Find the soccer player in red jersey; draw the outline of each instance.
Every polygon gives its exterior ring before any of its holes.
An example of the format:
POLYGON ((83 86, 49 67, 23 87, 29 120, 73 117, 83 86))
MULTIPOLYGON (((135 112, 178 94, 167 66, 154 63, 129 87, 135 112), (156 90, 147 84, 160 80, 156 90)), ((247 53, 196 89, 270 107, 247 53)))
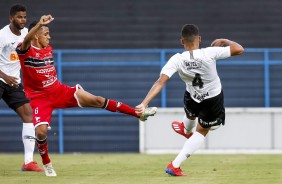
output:
POLYGON ((36 137, 36 144, 40 153, 45 171, 46 176, 55 176, 57 175, 53 167, 50 159, 48 155, 47 136, 47 130, 50 123, 53 110, 57 108, 84 107, 104 108, 105 109, 112 112, 118 112, 130 115, 140 119, 142 121, 146 120, 149 116, 153 116, 156 112, 156 107, 148 108, 140 116, 136 114, 134 108, 122 103, 99 96, 96 96, 86 91, 78 84, 74 87, 71 87, 61 83, 58 81, 52 53, 52 48, 49 44, 50 38, 51 40, 49 29, 47 25, 55 19, 50 15, 43 15, 39 22, 33 22, 29 27, 29 31, 24 40, 23 43, 19 44, 16 50, 19 56, 22 69, 24 86, 27 97, 31 99, 30 103, 32 107, 33 115, 33 123, 35 127, 36 137))

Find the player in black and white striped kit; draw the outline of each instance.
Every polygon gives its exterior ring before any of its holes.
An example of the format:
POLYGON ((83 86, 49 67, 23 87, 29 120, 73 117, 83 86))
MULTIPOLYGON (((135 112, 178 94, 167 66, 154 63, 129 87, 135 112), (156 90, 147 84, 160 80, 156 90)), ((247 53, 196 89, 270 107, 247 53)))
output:
POLYGON ((182 149, 176 158, 166 167, 166 173, 173 176, 184 176, 180 167, 181 163, 185 161, 192 154, 202 145, 209 130, 218 128, 220 125, 224 125, 225 119, 225 115, 224 100, 221 82, 216 70, 216 60, 223 59, 236 55, 240 55, 244 52, 244 48, 239 44, 233 41, 226 39, 217 39, 212 42, 211 47, 199 49, 201 39, 198 27, 192 24, 188 24, 183 26, 181 33, 181 44, 184 46, 185 52, 173 55, 162 69, 158 80, 154 84, 141 104, 135 108, 137 114, 141 114, 149 103, 160 91, 173 74, 177 72, 186 85, 186 88, 184 96, 184 106, 185 114, 183 118, 183 122, 173 122, 172 127, 176 132, 186 137, 187 139, 182 149), (198 116, 198 122, 197 127, 195 121, 198 116), (192 130, 196 126, 196 130, 194 133, 192 130))

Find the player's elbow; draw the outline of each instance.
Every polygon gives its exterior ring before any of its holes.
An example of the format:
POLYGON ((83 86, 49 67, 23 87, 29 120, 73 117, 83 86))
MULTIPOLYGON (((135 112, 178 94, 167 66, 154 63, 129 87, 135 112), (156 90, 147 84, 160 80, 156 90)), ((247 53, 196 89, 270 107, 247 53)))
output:
POLYGON ((240 55, 244 53, 244 49, 240 44, 240 46, 237 52, 237 55, 240 55))
POLYGON ((238 55, 240 55, 244 53, 244 48, 240 45, 238 43, 238 46, 237 44, 235 48, 234 46, 231 50, 231 56, 238 55))

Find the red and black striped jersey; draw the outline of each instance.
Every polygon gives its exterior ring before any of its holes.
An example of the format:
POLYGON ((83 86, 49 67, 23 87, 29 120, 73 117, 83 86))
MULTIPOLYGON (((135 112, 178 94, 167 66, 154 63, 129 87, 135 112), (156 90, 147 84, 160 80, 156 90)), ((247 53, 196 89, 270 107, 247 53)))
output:
POLYGON ((37 96, 47 92, 56 87, 59 83, 57 76, 56 70, 54 65, 54 61, 52 53, 52 47, 48 46, 45 48, 41 49, 34 46, 31 46, 28 50, 24 51, 20 51, 20 43, 16 50, 19 57, 22 70, 22 75, 26 96, 29 98, 33 98, 37 96))

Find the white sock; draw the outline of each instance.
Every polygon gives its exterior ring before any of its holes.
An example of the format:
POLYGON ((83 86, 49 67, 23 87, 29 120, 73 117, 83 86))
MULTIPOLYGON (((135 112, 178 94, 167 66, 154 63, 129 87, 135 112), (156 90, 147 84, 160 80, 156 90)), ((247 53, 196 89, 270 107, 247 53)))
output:
POLYGON ((204 143, 205 139, 205 137, 201 134, 197 132, 193 132, 195 133, 188 139, 186 141, 182 149, 178 155, 172 163, 172 165, 176 168, 180 167, 181 163, 187 159, 191 155, 204 143))
POLYGON ((195 122, 197 122, 195 120, 191 120, 186 117, 186 115, 183 116, 183 121, 185 128, 184 130, 185 134, 188 134, 192 132, 192 130, 195 126, 195 122))
POLYGON ((22 134, 22 139, 24 146, 24 150, 25 164, 30 163, 32 160, 33 162, 33 157, 35 145, 35 140, 28 137, 35 137, 35 130, 33 124, 34 123, 23 123, 22 134))

